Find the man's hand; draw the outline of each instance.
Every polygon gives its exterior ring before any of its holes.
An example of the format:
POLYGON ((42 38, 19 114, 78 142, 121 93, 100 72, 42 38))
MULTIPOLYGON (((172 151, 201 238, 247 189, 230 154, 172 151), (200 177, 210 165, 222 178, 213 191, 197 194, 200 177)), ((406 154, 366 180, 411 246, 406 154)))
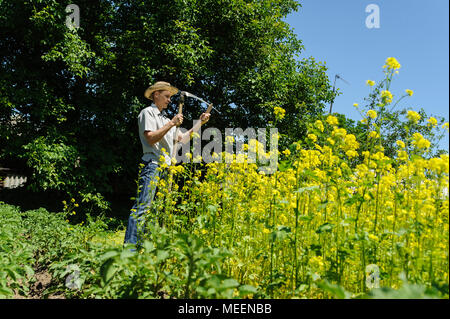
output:
POLYGON ((204 124, 207 122, 208 122, 208 121, 210 117, 210 113, 202 113, 200 117, 201 123, 204 124))
POLYGON ((173 117, 171 121, 174 126, 180 126, 182 124, 183 120, 183 115, 181 114, 177 114, 177 115, 173 117))

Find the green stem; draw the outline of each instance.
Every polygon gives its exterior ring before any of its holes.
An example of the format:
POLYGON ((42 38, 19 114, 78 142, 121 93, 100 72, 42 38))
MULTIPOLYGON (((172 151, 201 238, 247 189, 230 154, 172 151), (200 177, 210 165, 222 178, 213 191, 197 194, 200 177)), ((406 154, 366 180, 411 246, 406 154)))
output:
MULTIPOLYGON (((274 245, 274 236, 270 236, 270 288, 269 293, 272 298, 273 288, 272 284, 273 280, 273 275, 274 245)), ((276 196, 272 195, 272 199, 270 205, 270 214, 272 218, 272 223, 271 228, 272 232, 274 231, 275 223, 275 211, 274 206, 275 197, 276 196)), ((274 188, 276 191, 277 183, 277 172, 275 172, 275 183, 274 188)))

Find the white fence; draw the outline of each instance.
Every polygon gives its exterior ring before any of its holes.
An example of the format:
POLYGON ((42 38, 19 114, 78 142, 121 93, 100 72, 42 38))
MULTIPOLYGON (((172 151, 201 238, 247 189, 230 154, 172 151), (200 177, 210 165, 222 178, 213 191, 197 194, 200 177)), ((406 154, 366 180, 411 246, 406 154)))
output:
POLYGON ((26 176, 15 171, 7 168, 0 168, 0 189, 4 188, 7 189, 11 189, 20 187, 24 186, 27 180, 26 176))

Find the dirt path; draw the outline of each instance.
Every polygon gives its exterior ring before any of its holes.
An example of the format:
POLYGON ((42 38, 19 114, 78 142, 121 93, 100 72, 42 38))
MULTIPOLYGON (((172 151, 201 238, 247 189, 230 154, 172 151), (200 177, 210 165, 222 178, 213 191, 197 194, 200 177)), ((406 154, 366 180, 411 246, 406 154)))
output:
MULTIPOLYGON (((30 290, 28 296, 21 296, 16 292, 13 298, 16 299, 43 299, 45 291, 52 283, 52 277, 50 273, 45 269, 36 270, 34 277, 36 278, 36 282, 31 285, 30 290)), ((65 299, 65 296, 62 294, 50 294, 47 299, 65 299)))

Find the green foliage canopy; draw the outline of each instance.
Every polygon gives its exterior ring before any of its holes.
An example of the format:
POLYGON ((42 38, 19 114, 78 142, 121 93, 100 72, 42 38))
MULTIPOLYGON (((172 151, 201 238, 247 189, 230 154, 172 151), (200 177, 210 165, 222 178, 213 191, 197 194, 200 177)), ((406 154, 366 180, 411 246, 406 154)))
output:
MULTIPOLYGON (((283 18, 301 5, 293 0, 258 1, 228 0, 203 0, 148 1, 128 0, 93 1, 81 0, 76 2, 80 9, 80 29, 66 28, 66 7, 71 1, 39 0, 2 0, 0 4, 0 127, 1 164, 11 167, 28 167, 34 189, 48 188, 73 195, 96 193, 131 192, 141 151, 137 133, 136 114, 150 103, 142 96, 146 87, 155 81, 164 80, 181 89, 191 92, 213 103, 222 113, 213 115, 208 125, 223 129, 227 127, 264 127, 274 119, 273 108, 277 106, 286 109, 286 117, 276 125, 281 133, 295 140, 304 135, 310 118, 320 113, 333 96, 325 66, 312 58, 298 59, 303 45, 283 18)), ((187 120, 196 119, 202 111, 201 105, 188 101, 184 113, 187 120)), ((174 98, 168 116, 173 114, 178 99, 174 98)))

